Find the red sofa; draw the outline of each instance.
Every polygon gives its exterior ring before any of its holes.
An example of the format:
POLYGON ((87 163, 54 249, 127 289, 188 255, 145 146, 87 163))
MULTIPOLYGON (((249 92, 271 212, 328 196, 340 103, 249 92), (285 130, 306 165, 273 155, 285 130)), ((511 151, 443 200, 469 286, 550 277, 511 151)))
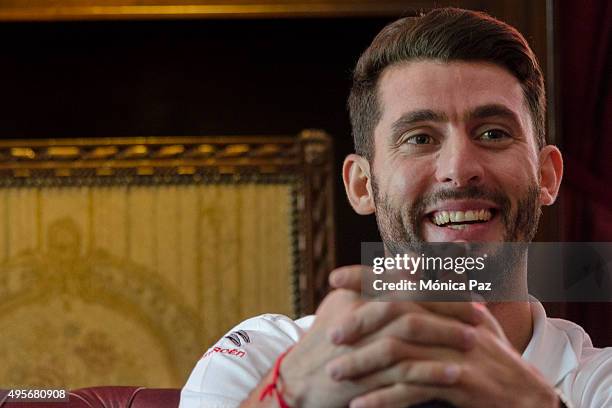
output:
POLYGON ((142 387, 110 386, 105 387, 93 387, 74 390, 69 392, 69 402, 49 402, 45 403, 39 402, 7 402, 7 395, 8 391, 0 391, 0 408, 158 408, 177 408, 179 403, 180 395, 180 389, 151 389, 142 387))

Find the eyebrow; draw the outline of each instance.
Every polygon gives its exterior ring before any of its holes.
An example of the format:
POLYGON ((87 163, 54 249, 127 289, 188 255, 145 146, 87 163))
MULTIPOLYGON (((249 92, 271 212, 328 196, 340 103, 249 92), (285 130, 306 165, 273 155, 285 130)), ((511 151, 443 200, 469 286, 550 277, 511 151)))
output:
POLYGON ((514 121, 516 123, 520 123, 518 115, 515 112, 503 105, 497 104, 489 104, 487 105, 480 106, 469 112, 468 113, 465 118, 467 120, 480 119, 484 119, 492 117, 499 117, 514 121))

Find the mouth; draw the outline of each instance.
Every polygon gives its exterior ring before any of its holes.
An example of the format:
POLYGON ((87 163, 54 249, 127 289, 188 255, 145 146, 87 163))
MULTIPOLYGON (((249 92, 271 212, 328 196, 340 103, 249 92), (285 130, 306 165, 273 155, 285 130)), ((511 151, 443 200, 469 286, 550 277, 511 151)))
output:
POLYGON ((462 230, 472 225, 481 224, 485 224, 491 221, 497 215, 498 211, 496 208, 490 207, 484 208, 474 208, 458 210, 436 210, 427 214, 428 219, 435 225, 442 228, 448 228, 456 230, 462 230))

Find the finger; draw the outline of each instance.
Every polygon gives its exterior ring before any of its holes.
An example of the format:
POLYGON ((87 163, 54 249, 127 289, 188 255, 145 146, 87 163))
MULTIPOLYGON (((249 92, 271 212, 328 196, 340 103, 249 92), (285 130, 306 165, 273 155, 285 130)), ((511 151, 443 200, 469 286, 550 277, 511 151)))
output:
POLYGON ((492 314, 488 308, 485 303, 474 303, 474 305, 480 315, 482 320, 482 324, 504 341, 508 342, 507 338, 503 329, 497 320, 492 314))
POLYGON ((443 385, 447 386, 452 385, 458 382, 462 374, 462 369, 458 363, 427 360, 422 360, 406 359, 395 363, 388 367, 371 373, 365 376, 352 376, 348 370, 338 364, 339 371, 332 367, 329 371, 330 375, 333 379, 338 381, 350 379, 354 381, 368 386, 369 389, 378 388, 400 382, 427 385, 443 385))
POLYGON ((485 302, 418 302, 420 306, 434 313, 451 317, 458 319, 466 323, 474 325, 483 325, 501 339, 506 340, 506 338, 503 330, 495 318, 488 309, 485 302))
POLYGON ((432 361, 412 361, 406 360, 396 364, 388 369, 381 371, 355 381, 353 383, 366 385, 370 390, 374 389, 387 387, 395 384, 402 383, 411 385, 434 386, 442 386, 447 387, 457 384, 461 381, 462 371, 461 367, 457 364, 432 361))
POLYGON ((341 288, 348 289, 359 292, 361 291, 361 282, 363 273, 371 272, 371 268, 363 265, 351 265, 338 268, 334 270, 330 273, 329 280, 330 286, 334 288, 341 288))
POLYGON ((486 318, 483 313, 482 309, 480 309, 477 302, 418 302, 419 305, 425 309, 438 314, 457 319, 469 324, 476 325, 481 324, 486 318))
POLYGON ((329 335, 332 342, 336 344, 343 344, 352 343, 367 335, 376 331, 383 327, 391 321, 401 315, 407 313, 425 312, 423 308, 412 302, 377 302, 371 301, 366 303, 351 313, 346 315, 340 319, 336 326, 332 328, 329 335))
POLYGON ((368 408, 372 407, 403 408, 428 401, 445 399, 453 395, 453 389, 451 388, 424 386, 419 386, 402 383, 398 383, 391 386, 379 389, 362 396, 357 397, 350 402, 350 408, 368 408))
POLYGON ((424 385, 442 385, 447 386, 452 385, 459 381, 462 373, 461 368, 458 364, 433 361, 423 361, 405 360, 384 371, 376 374, 375 375, 379 378, 376 380, 385 382, 380 385, 391 385, 399 382, 424 385))
POLYGON ((445 358, 446 361, 458 360, 457 356, 452 357, 454 352, 449 349, 445 349, 436 347, 428 347, 407 343, 399 339, 391 337, 386 337, 372 342, 338 357, 329 362, 326 367, 327 372, 334 380, 351 379, 362 377, 391 367, 400 361, 408 359, 415 360, 431 360, 440 361, 445 358))
POLYGON ((472 349, 476 343, 476 328, 454 319, 429 313, 408 313, 397 318, 380 330, 376 336, 393 336, 398 338, 407 342, 432 346, 438 346, 447 347, 461 351, 467 351, 472 349))

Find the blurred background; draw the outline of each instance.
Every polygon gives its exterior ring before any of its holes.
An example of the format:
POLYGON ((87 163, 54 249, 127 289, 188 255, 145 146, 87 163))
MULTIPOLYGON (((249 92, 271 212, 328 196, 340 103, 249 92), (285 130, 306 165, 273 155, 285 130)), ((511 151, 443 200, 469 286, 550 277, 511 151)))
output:
MULTIPOLYGON (((0 139, 5 140, 148 136, 173 137, 209 135, 297 135, 302 129, 319 128, 331 135, 334 150, 335 230, 334 252, 336 265, 359 263, 361 242, 379 240, 374 218, 356 216, 345 199, 340 174, 343 157, 353 150, 346 104, 352 69, 359 56, 382 27, 395 18, 446 5, 485 11, 517 27, 523 33, 538 56, 548 84, 548 141, 559 145, 564 155, 566 167, 562 193, 556 206, 545 209, 538 241, 612 241, 612 120, 612 104, 610 94, 612 3, 606 0, 564 1, 540 0, 374 1, 294 1, 176 1, 96 0, 34 1, 4 0, 0 2, 0 79, 0 139)), ((546 304, 551 315, 568 318, 584 326, 597 346, 612 346, 612 308, 609 303, 546 304)), ((210 344, 201 344, 202 353, 210 344)), ((236 322, 226 322, 227 330, 236 322)))

